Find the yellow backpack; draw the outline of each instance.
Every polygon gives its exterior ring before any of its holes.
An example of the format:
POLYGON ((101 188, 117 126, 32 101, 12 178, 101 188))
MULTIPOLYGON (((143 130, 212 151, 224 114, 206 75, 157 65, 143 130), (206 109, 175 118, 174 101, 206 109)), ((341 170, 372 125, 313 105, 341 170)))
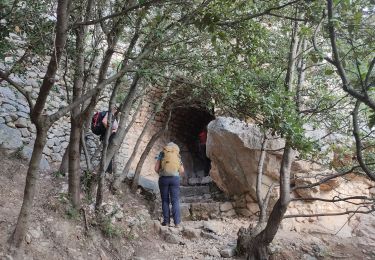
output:
POLYGON ((179 152, 180 152, 179 148, 176 144, 172 143, 170 143, 164 147, 163 150, 164 155, 161 161, 161 167, 163 171, 163 175, 174 175, 179 172, 177 171, 179 170, 181 165, 181 161, 179 152))

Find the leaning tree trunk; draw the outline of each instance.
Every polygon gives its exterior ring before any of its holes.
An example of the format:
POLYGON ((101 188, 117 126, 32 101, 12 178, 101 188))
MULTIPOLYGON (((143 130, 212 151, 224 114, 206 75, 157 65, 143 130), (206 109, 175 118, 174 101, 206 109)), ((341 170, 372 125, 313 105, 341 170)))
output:
POLYGON ((291 147, 287 145, 284 149, 280 172, 280 197, 274 206, 266 225, 265 229, 258 234, 254 233, 250 228, 246 229, 242 228, 239 231, 237 243, 239 253, 246 254, 248 260, 264 260, 268 259, 267 247, 272 241, 274 239, 287 208, 290 201, 290 174, 291 164, 293 160, 293 151, 291 147))
POLYGON ((47 133, 47 128, 37 127, 37 133, 30 162, 29 167, 27 172, 26 183, 24 191, 23 201, 20 213, 18 217, 17 224, 11 239, 11 244, 18 248, 20 247, 24 238, 25 234, 27 230, 27 225, 32 208, 33 204, 33 200, 35 195, 36 189, 36 182, 38 178, 38 173, 39 165, 42 155, 43 149, 46 143, 47 133))
MULTIPOLYGON (((112 187, 112 191, 115 192, 119 189, 121 182, 124 181, 125 178, 130 167, 130 166, 131 163, 129 163, 130 159, 131 158, 129 158, 121 174, 118 174, 114 175, 114 179, 112 187)), ((141 107, 142 107, 142 100, 140 100, 138 105, 132 117, 132 119, 125 129, 125 137, 133 125, 137 118, 138 112, 139 112, 141 107)))
POLYGON ((165 123, 164 124, 163 128, 153 135, 149 141, 143 152, 137 165, 135 173, 132 184, 131 189, 132 192, 135 193, 138 187, 139 179, 143 164, 153 146, 158 139, 167 131, 169 122, 171 117, 171 112, 173 111, 170 111, 167 119, 165 123))

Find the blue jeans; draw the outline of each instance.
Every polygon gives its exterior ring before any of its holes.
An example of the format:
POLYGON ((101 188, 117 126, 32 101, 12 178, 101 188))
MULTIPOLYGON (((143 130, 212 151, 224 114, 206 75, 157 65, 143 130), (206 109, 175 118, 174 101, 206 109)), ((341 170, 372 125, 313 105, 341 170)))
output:
POLYGON ((172 214, 175 226, 181 222, 180 211, 180 204, 179 199, 180 187, 179 189, 180 181, 180 176, 161 176, 159 179, 159 186, 161 197, 162 202, 163 220, 163 224, 170 224, 170 209, 169 205, 171 200, 172 208, 172 214))

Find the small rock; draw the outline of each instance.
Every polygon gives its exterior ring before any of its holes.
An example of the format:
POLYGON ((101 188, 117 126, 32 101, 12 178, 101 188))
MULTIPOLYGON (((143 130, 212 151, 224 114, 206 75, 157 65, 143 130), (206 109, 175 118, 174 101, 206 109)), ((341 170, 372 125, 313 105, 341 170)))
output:
POLYGON ((220 253, 216 247, 213 247, 209 249, 205 252, 203 253, 206 255, 212 256, 216 258, 220 258, 221 257, 220 253))
POLYGON ((185 227, 182 232, 182 234, 183 236, 189 238, 187 239, 191 239, 198 238, 200 235, 200 231, 194 228, 189 228, 185 227))
POLYGON ((214 234, 209 232, 201 231, 201 236, 205 238, 217 240, 220 240, 220 237, 214 234))
POLYGON ((234 256, 236 252, 236 247, 227 247, 229 248, 225 248, 220 251, 220 255, 225 258, 230 258, 234 256))
POLYGON ((30 244, 32 240, 31 236, 28 232, 25 236, 25 240, 27 244, 30 244))
POLYGON ((220 211, 225 212, 229 211, 229 210, 233 209, 233 206, 231 202, 226 202, 220 205, 220 211))

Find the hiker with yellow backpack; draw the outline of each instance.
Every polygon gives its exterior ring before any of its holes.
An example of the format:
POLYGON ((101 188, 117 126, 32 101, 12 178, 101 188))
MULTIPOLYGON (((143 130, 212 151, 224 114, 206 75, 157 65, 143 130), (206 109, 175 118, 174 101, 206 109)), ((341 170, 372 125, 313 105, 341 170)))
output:
POLYGON ((159 153, 155 166, 155 170, 159 175, 159 187, 161 196, 162 204, 163 219, 162 226, 170 226, 170 201, 172 205, 172 214, 175 227, 178 227, 181 222, 180 205, 179 199, 180 187, 180 178, 184 173, 184 168, 182 164, 179 147, 175 143, 171 142, 164 146, 163 151, 159 153))

